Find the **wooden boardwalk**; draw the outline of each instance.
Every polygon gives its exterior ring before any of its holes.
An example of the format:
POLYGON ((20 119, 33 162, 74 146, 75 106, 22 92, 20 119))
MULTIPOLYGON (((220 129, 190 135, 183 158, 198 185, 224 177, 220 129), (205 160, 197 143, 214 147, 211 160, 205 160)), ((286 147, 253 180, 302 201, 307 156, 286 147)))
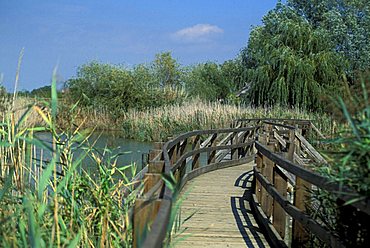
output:
POLYGON ((174 247, 270 247, 260 230, 250 210, 249 202, 251 195, 251 186, 253 163, 249 163, 242 165, 236 166, 218 170, 204 174, 189 181, 182 191, 184 199, 181 205, 181 221, 187 220, 182 225, 177 235, 175 235, 172 243, 174 247))

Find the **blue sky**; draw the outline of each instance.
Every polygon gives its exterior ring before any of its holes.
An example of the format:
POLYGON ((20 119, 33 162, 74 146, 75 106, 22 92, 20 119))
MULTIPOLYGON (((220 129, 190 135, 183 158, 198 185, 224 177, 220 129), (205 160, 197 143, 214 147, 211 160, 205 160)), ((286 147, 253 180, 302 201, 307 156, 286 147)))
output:
POLYGON ((199 62, 210 61, 222 62, 235 57, 242 47, 246 45, 252 26, 259 25, 263 16, 276 5, 277 0, 158 0, 129 0, 50 1, 28 0, 0 0, 0 75, 0 82, 9 90, 13 89, 18 59, 20 51, 24 46, 24 55, 20 72, 19 89, 33 89, 49 84, 53 69, 58 64, 58 77, 63 81, 75 75, 78 66, 93 60, 105 63, 121 64, 130 66, 141 63, 150 63, 158 52, 171 51, 173 56, 183 65, 195 64, 199 62))

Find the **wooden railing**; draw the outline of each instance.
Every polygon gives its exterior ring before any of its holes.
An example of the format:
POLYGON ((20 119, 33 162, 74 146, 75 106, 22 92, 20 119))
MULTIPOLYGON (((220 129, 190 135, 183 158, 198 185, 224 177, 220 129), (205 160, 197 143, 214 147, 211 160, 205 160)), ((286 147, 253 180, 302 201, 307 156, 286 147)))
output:
POLYGON ((189 132, 181 135, 165 143, 162 150, 153 150, 149 155, 152 159, 147 167, 147 171, 143 177, 145 182, 144 191, 143 196, 136 201, 134 213, 134 246, 139 247, 161 247, 168 231, 171 208, 174 198, 173 191, 161 180, 161 174, 173 175, 179 184, 180 189, 185 185, 188 180, 207 172, 218 169, 245 163, 252 161, 254 157, 253 147, 254 143, 256 128, 254 127, 235 128, 211 130, 189 132))
MULTIPOLYGON (((256 165, 254 169, 255 183, 255 194, 253 198, 253 207, 259 221, 264 227, 270 239, 276 246, 283 247, 288 246, 299 247, 308 241, 310 234, 315 236, 331 247, 344 247, 343 239, 330 231, 327 227, 309 216, 306 207, 314 208, 315 202, 311 200, 310 193, 317 188, 328 191, 336 197, 345 201, 353 199, 357 197, 355 193, 344 186, 334 182, 312 171, 309 167, 315 164, 326 163, 325 159, 311 146, 301 134, 301 130, 292 126, 268 122, 264 122, 263 126, 258 133, 258 139, 255 144, 257 152, 256 161, 256 165), (289 225, 288 220, 288 216, 292 219, 293 223, 289 225), (295 190, 292 195, 288 192, 290 188, 295 190)), ((368 201, 354 202, 351 204, 359 210, 370 215, 370 202, 368 201)))
MULTIPOLYGON (((308 240, 308 232, 315 235, 321 240, 332 246, 338 247, 343 246, 342 241, 324 226, 318 223, 307 214, 305 207, 311 189, 320 188, 331 192, 341 199, 346 201, 353 197, 354 192, 344 187, 332 182, 328 179, 311 171, 309 166, 316 163, 326 163, 325 159, 318 153, 304 137, 309 132, 314 132, 319 136, 323 136, 314 127, 310 121, 304 120, 270 119, 242 119, 234 122, 232 128, 189 132, 181 135, 163 144, 158 144, 157 149, 151 151, 149 155, 149 163, 142 173, 145 184, 143 194, 136 200, 133 219, 134 223, 134 247, 161 247, 170 240, 169 234, 171 209, 175 196, 171 188, 162 181, 163 175, 173 175, 178 183, 178 191, 182 188, 188 180, 210 171, 226 167, 247 163, 255 158, 256 164, 254 169, 255 187, 255 192, 252 203, 257 218, 272 242, 277 246, 298 245, 308 240), (290 226, 288 215, 294 223, 290 226)), ((368 214, 370 210, 369 201, 352 203, 356 208, 368 214)))

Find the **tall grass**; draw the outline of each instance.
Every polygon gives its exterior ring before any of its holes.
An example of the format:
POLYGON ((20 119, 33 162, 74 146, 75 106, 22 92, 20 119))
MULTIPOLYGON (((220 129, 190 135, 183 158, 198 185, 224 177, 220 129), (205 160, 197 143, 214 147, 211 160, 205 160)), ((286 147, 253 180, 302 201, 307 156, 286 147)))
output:
POLYGON ((121 166, 117 164, 117 158, 108 148, 102 153, 94 149, 94 143, 90 144, 88 139, 89 131, 81 131, 81 125, 62 132, 57 126, 58 106, 56 94, 55 80, 53 80, 51 102, 45 106, 31 105, 21 109, 19 114, 16 107, 3 113, 0 125, 0 247, 7 247, 99 247, 130 247, 132 238, 129 211, 134 202, 136 195, 133 184, 126 174, 135 175, 135 165, 121 166), (82 167, 86 157, 91 157, 89 167, 96 167, 97 174, 93 176, 84 171, 82 167), (51 142, 42 141, 36 138, 36 132, 48 132, 52 138, 51 142), (44 126, 33 126, 32 122, 36 117, 41 120, 44 126), (76 153, 77 149, 84 151, 76 153))
POLYGON ((289 109, 280 107, 268 108, 254 108, 246 106, 222 104, 217 102, 206 102, 198 100, 185 102, 181 104, 149 109, 144 111, 130 110, 126 112, 120 121, 125 136, 128 138, 151 141, 165 140, 168 136, 172 136, 184 132, 193 130, 217 128, 230 127, 230 124, 233 120, 241 118, 274 118, 309 119, 313 120, 319 129, 323 129, 326 133, 330 133, 330 131, 333 127, 331 118, 325 114, 312 113, 298 109, 289 109))

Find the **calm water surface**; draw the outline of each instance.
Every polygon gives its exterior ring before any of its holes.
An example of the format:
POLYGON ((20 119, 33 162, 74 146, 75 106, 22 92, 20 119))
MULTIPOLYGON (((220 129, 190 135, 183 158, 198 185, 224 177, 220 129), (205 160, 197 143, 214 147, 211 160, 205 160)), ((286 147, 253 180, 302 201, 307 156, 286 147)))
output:
MULTIPOLYGON (((119 154, 117 161, 117 167, 128 165, 135 163, 140 171, 142 167, 142 158, 143 154, 147 154, 149 150, 153 148, 153 143, 147 142, 141 142, 133 140, 120 138, 120 132, 105 132, 101 133, 95 132, 89 139, 90 144, 92 144, 96 141, 94 146, 94 150, 98 153, 103 154, 106 147, 111 152, 105 152, 104 158, 107 158, 119 154)), ((90 158, 86 158, 83 163, 83 168, 89 171, 97 169, 96 167, 90 158), (91 168, 92 165, 95 168, 91 168)), ((41 140, 45 142, 51 142, 51 135, 48 133, 39 133, 35 136, 41 140)), ((77 149, 74 154, 74 157, 77 158, 82 151, 77 149)), ((44 153, 44 159, 50 159, 50 154, 44 153)))

